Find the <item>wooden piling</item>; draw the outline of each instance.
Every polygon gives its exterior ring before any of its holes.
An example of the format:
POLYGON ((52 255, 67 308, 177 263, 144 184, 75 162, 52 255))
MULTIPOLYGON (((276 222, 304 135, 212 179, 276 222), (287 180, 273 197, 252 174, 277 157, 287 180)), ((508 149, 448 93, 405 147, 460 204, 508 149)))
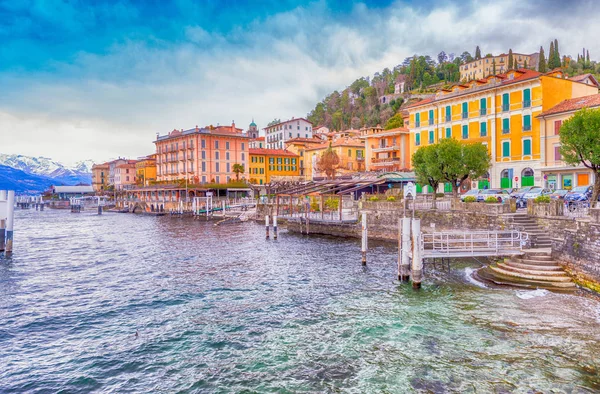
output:
POLYGON ((362 212, 362 218, 361 222, 362 226, 362 240, 361 249, 362 261, 362 265, 366 265, 367 259, 366 257, 368 245, 368 239, 367 220, 367 216, 366 212, 362 212))
POLYGON ((415 290, 421 287, 423 264, 420 249, 421 232, 420 227, 420 219, 413 219, 412 222, 412 264, 412 285, 415 290))
POLYGON ((0 219, 0 252, 3 252, 5 249, 5 245, 6 229, 5 231, 6 225, 6 220, 4 219, 0 219))
POLYGON ((6 230, 6 234, 5 255, 10 256, 13 250, 13 237, 14 215, 15 191, 9 190, 7 194, 7 213, 6 230))
POLYGON ((274 215, 273 218, 273 238, 276 240, 278 236, 277 225, 277 215, 274 215))
POLYGON ((266 215, 265 218, 266 235, 266 239, 269 239, 269 215, 266 215))

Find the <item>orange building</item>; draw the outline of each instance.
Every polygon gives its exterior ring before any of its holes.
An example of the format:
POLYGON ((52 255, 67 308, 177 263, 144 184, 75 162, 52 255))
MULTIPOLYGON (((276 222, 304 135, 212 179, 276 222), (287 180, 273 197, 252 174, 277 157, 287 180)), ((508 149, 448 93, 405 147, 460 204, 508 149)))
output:
POLYGON ((136 180, 138 185, 144 186, 148 186, 152 182, 156 181, 156 154, 152 154, 145 157, 139 159, 136 165, 136 180))
POLYGON ((285 150, 269 149, 249 149, 250 160, 249 167, 249 179, 252 184, 269 184, 273 176, 297 177, 300 175, 299 168, 299 156, 291 152, 285 150))
POLYGON ((357 138, 341 137, 331 141, 323 142, 318 145, 310 147, 305 150, 305 156, 304 160, 306 168, 305 174, 306 180, 325 175, 319 173, 315 168, 320 155, 328 149, 330 145, 339 157, 339 164, 337 174, 350 174, 365 171, 365 166, 364 143, 357 138))
POLYGON ((115 169, 114 180, 114 185, 116 190, 123 190, 136 183, 136 160, 126 160, 121 163, 116 165, 115 169))
POLYGON ((323 140, 319 137, 315 137, 311 138, 294 138, 289 140, 285 143, 287 151, 291 152, 299 156, 299 176, 305 177, 306 173, 306 162, 305 155, 306 149, 323 144, 323 140))
POLYGON ((365 144, 366 171, 395 171, 408 170, 410 167, 410 144, 409 139, 410 133, 409 129, 403 127, 385 130, 379 126, 362 129, 360 138, 364 140, 365 144))
POLYGON ((107 189, 109 182, 109 163, 104 163, 102 164, 94 164, 92 167, 92 185, 95 192, 101 192, 107 189))
POLYGON ((240 164, 247 168, 248 144, 249 140, 248 135, 233 124, 229 126, 224 126, 200 128, 196 127, 188 130, 174 130, 164 136, 157 136, 155 143, 157 151, 157 181, 174 181, 187 179, 194 183, 217 183, 224 184, 236 178, 233 168, 234 164, 240 164))

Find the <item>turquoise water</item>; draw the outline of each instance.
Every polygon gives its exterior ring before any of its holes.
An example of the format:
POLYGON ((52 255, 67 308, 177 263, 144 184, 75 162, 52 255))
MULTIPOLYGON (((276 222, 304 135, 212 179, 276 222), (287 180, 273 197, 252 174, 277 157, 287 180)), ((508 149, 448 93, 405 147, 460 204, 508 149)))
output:
POLYGON ((249 393, 342 392, 434 392, 555 392, 584 393, 600 391, 600 302, 595 298, 535 291, 483 288, 467 279, 466 270, 479 266, 477 262, 454 263, 450 273, 427 267, 423 290, 416 292, 396 281, 396 252, 394 245, 371 242, 368 267, 360 266, 360 240, 293 235, 281 230, 279 241, 265 241, 263 225, 247 223, 215 227, 212 223, 182 219, 141 217, 127 214, 91 215, 48 210, 43 212, 17 210, 14 258, 0 261, 0 392, 115 392, 249 393))

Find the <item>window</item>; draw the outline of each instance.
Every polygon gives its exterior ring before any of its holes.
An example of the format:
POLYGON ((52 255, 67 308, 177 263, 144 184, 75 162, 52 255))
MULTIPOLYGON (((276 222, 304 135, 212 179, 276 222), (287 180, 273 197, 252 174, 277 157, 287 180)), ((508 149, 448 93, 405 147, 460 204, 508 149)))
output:
POLYGON ((282 166, 281 165, 277 165, 277 171, 282 171, 282 166))
POLYGON ((241 143, 241 149, 242 151, 245 150, 245 143, 241 143))
POLYGON ((215 149, 219 149, 219 141, 217 141, 219 140, 215 141, 215 149))
POLYGON ((510 109, 510 104, 509 95, 508 93, 504 93, 502 97, 502 111, 509 111, 510 109))
POLYGON ((231 172, 230 167, 230 163, 226 163, 226 171, 227 173, 231 172))
POLYGON ((480 98, 480 115, 483 116, 487 114, 487 100, 486 98, 482 98, 481 100, 480 98))
POLYGON ((292 138, 292 134, 293 133, 289 132, 289 138, 292 138))
POLYGON ((281 164, 282 162, 282 161, 281 157, 278 157, 277 160, 277 164, 281 164))
POLYGON ((524 108, 528 108, 531 107, 531 90, 529 89, 525 89, 523 92, 523 106, 524 108))
POLYGON ((226 143, 226 150, 229 150, 230 148, 230 143, 228 140, 226 143))
POLYGON ((215 152, 215 159, 218 160, 219 160, 220 156, 219 158, 219 152, 217 152, 219 151, 215 152))
POLYGON ((502 144, 502 157, 505 158, 510 158, 510 141, 503 141, 502 144))
POLYGON ((480 136, 482 137, 486 137, 487 135, 487 122, 481 122, 480 127, 480 136))
POLYGON ((451 128, 446 128, 446 138, 451 138, 452 136, 452 132, 451 128))
POLYGON ((415 135, 415 144, 416 146, 420 146, 420 134, 418 133, 416 134, 415 135))
POLYGON ((508 134, 510 131, 510 120, 509 118, 506 118, 502 119, 502 133, 504 134, 508 134))
POLYGON ((530 131, 531 129, 531 115, 527 115, 523 116, 523 131, 530 131))
POLYGON ((416 113, 415 116, 415 127, 420 127, 420 113, 416 113))
POLYGON ((351 157, 351 149, 348 149, 348 157, 351 157))
POLYGON ((220 172, 220 163, 215 163, 215 172, 220 172))
POLYGON ((469 136, 468 125, 463 125, 462 128, 462 138, 464 139, 468 139, 469 136))
POLYGON ((462 105, 462 119, 467 119, 468 117, 468 104, 467 102, 463 102, 462 105))
POLYGON ((291 162, 294 166, 296 163, 296 158, 292 158, 291 161, 291 162))
POLYGON ((429 144, 433 144, 434 142, 434 131, 429 131, 429 144))
POLYGON ((531 155, 531 139, 524 139, 523 142, 523 155, 531 155))
POLYGON ((206 183, 206 176, 202 176, 202 183, 206 183))
POLYGON ((289 164, 289 158, 285 158, 284 160, 284 164, 289 164))
POLYGON ((129 179, 129 176, 126 176, 126 180, 128 183, 129 179))
POLYGON ((230 160, 230 153, 228 152, 226 152, 226 160, 230 160))
POLYGON ((429 110, 429 125, 433 125, 434 123, 434 110, 429 110))
POLYGON ((562 157, 560 151, 560 145, 555 145, 554 148, 554 160, 557 161, 561 161, 562 159, 562 157))
POLYGON ((556 120, 554 123, 554 133, 555 135, 559 135, 560 129, 562 125, 562 120, 556 120))
POLYGON ((241 161, 244 162, 245 160, 245 153, 241 153, 241 161))
POLYGON ((269 158, 269 163, 272 164, 274 164, 274 158, 272 157, 269 158))
POLYGON ((220 176, 217 176, 215 177, 216 183, 220 183, 220 176))

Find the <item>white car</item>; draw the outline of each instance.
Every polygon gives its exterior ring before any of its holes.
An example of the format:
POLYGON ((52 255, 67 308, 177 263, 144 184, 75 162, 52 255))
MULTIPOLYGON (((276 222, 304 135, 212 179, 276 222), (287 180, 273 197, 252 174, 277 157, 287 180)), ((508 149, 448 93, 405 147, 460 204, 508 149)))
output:
POLYGON ((471 196, 477 198, 478 194, 482 193, 480 189, 471 189, 461 195, 461 201, 465 202, 465 198, 471 196))
POLYGON ((537 187, 532 187, 528 192, 524 194, 523 198, 526 200, 530 199, 534 199, 539 196, 546 195, 548 195, 552 192, 548 189, 546 189, 541 187, 535 186, 537 187))

